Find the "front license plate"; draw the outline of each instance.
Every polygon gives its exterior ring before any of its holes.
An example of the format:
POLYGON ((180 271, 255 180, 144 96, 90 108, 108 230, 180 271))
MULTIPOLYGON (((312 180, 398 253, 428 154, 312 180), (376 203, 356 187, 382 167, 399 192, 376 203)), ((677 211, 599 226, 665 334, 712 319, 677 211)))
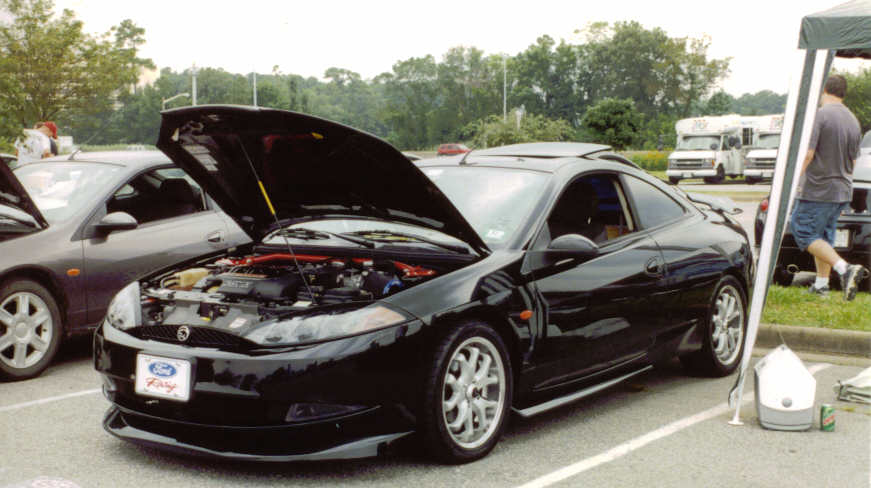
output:
POLYGON ((140 353, 137 357, 135 392, 140 395, 167 399, 185 402, 189 400, 191 385, 191 363, 186 360, 149 355, 140 353))
POLYGON ((845 248, 849 247, 849 239, 850 233, 848 229, 837 229, 834 242, 834 248, 845 248))

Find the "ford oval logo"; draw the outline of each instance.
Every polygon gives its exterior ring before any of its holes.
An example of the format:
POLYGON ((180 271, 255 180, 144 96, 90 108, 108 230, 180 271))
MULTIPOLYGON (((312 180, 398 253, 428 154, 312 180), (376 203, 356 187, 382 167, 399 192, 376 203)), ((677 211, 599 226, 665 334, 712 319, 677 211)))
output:
POLYGON ((149 365, 149 371, 156 376, 167 378, 176 375, 177 371, 175 367, 170 364, 163 362, 155 362, 149 365))

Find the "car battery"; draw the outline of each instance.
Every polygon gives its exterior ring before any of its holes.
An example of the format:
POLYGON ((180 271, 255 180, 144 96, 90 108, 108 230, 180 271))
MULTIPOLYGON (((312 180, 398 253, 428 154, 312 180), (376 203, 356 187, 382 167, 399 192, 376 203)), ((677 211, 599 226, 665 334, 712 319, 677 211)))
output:
POLYGON ((775 430, 799 431, 809 429, 813 423, 816 380, 796 355, 786 345, 781 345, 770 352, 755 365, 755 394, 757 415, 760 423, 764 428, 775 430))

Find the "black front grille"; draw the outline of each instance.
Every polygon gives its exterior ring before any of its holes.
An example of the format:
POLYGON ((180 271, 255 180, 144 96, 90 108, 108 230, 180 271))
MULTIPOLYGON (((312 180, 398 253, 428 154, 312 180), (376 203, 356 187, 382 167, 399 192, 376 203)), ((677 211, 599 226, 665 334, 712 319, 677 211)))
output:
POLYGON ((140 339, 188 345, 194 347, 212 347, 226 349, 248 349, 254 346, 255 344, 238 336, 214 328, 187 326, 190 330, 190 336, 184 341, 179 340, 178 333, 179 325, 161 325, 157 326, 141 326, 127 332, 140 339))

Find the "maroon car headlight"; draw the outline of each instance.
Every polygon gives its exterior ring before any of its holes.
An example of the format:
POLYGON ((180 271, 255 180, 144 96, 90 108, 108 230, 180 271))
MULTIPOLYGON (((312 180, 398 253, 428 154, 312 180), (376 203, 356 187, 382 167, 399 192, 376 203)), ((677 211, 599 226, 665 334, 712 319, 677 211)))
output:
POLYGON ((277 345, 289 345, 341 338, 396 325, 413 319, 413 317, 381 304, 375 304, 352 310, 331 310, 320 313, 297 316, 264 324, 245 335, 246 339, 262 345, 270 346, 277 345))
POLYGON ((141 302, 140 287, 138 281, 134 281, 126 286, 114 296, 107 310, 106 320, 110 325, 120 330, 126 330, 140 325, 142 321, 141 312, 141 302))

